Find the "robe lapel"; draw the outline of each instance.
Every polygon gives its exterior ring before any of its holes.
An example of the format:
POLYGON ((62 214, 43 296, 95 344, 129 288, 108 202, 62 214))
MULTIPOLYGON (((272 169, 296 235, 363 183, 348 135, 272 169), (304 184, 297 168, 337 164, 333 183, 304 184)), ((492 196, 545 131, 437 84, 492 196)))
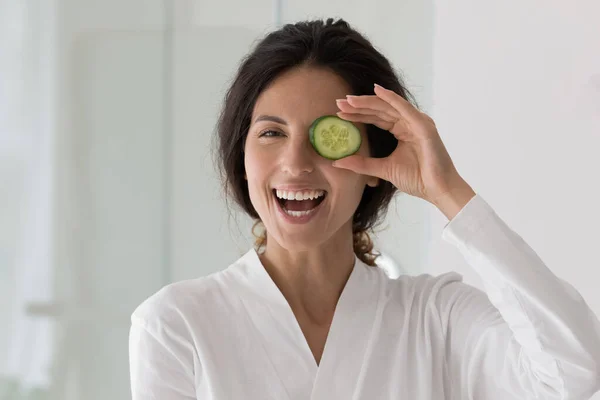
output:
POLYGON ((315 400, 346 399, 354 399, 363 374, 364 359, 373 344, 372 339, 378 313, 378 309, 383 291, 383 271, 378 268, 368 266, 357 258, 354 268, 343 290, 337 305, 316 377, 310 399, 315 400))
MULTIPOLYGON (((270 362, 275 376, 275 381, 272 385, 280 385, 286 394, 285 399, 296 400, 305 400, 310 398, 317 367, 303 334, 287 301, 266 271, 261 263, 256 251, 252 249, 242 257, 239 264, 239 293, 251 320, 260 340, 257 346, 270 362)), ((273 376, 265 376, 265 379, 273 379, 273 376)))
POLYGON ((362 361, 371 343, 371 336, 382 286, 381 271, 377 268, 369 267, 357 258, 353 269, 338 301, 319 366, 318 366, 289 304, 262 265, 256 252, 253 248, 243 256, 238 265, 240 269, 240 295, 252 322, 262 340, 257 346, 268 358, 279 381, 272 384, 281 384, 287 394, 286 398, 291 400, 302 399, 321 400, 338 398, 351 399, 361 376, 362 361))

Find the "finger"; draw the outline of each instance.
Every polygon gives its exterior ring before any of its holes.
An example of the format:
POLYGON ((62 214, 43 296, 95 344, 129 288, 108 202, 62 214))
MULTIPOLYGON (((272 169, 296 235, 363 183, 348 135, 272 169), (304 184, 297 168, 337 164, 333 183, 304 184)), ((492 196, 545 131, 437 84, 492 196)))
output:
POLYGON ((379 85, 375 84, 375 94, 380 98, 389 104, 404 118, 408 120, 418 120, 420 113, 411 103, 395 92, 391 90, 384 88, 379 85))
POLYGON ((374 125, 386 131, 390 129, 394 126, 393 122, 389 122, 382 119, 374 115, 353 114, 349 113, 339 112, 336 114, 342 119, 354 122, 360 122, 374 125))
POLYGON ((356 173, 364 175, 373 176, 381 179, 388 180, 386 172, 387 170, 386 165, 387 163, 385 158, 379 158, 367 157, 360 155, 351 155, 335 161, 332 165, 335 167, 350 170, 356 173))
POLYGON ((393 135, 399 140, 405 141, 409 141, 411 137, 410 133, 404 124, 397 123, 385 121, 378 117, 373 115, 367 115, 338 112, 337 115, 342 119, 354 122, 360 122, 374 125, 386 131, 388 131, 393 135), (390 131, 395 127, 394 132, 390 131))
POLYGON ((353 113, 367 115, 375 115, 380 118, 386 121, 394 123, 398 119, 393 116, 386 113, 386 112, 368 108, 358 108, 352 105, 351 106, 347 100, 340 99, 342 100, 337 100, 337 104, 340 109, 341 110, 346 113, 353 113))
POLYGON ((400 118, 400 115, 396 109, 391 105, 382 99, 375 95, 363 95, 359 96, 347 95, 347 102, 351 105, 358 108, 363 108, 376 110, 388 114, 396 119, 400 118))

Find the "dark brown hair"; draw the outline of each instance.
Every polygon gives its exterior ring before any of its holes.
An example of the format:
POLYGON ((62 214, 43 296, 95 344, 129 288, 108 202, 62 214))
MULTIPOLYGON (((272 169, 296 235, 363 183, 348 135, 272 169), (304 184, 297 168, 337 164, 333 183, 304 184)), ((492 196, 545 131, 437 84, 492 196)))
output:
MULTIPOLYGON (((325 21, 321 20, 304 21, 293 24, 288 24, 264 37, 242 61, 226 94, 217 127, 218 161, 226 195, 231 196, 246 213, 259 222, 259 217, 250 200, 244 168, 244 148, 253 110, 257 99, 262 91, 281 74, 295 67, 308 66, 327 68, 345 80, 355 95, 372 95, 374 83, 394 91, 417 106, 415 99, 408 91, 388 60, 362 35, 342 19, 329 18, 325 21)), ((381 221, 396 190, 391 183, 381 180, 376 187, 365 186, 362 198, 353 217, 352 228, 355 254, 366 264, 373 266, 378 255, 373 253, 373 244, 367 232, 381 221)), ((371 124, 366 124, 369 147, 372 157, 387 157, 395 148, 398 142, 392 135, 371 124)), ((257 238, 256 245, 259 249, 266 242, 266 232, 257 236, 253 227, 253 232, 257 238)))

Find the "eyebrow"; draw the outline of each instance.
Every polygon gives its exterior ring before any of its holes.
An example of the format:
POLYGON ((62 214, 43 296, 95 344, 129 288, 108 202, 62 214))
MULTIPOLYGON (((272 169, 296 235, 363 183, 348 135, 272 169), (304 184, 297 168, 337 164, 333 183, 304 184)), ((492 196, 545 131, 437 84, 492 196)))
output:
POLYGON ((287 122, 283 119, 279 117, 275 116, 267 115, 259 115, 254 122, 254 124, 255 124, 261 121, 270 121, 284 125, 287 125, 287 122))

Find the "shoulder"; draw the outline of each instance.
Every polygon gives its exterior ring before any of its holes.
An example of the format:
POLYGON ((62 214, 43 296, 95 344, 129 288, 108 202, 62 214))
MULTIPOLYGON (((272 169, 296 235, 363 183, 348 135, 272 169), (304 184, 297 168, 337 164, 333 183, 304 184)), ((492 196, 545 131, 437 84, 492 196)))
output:
POLYGON ((215 285, 214 281, 208 277, 202 277, 194 279, 181 281, 166 285, 143 301, 134 311, 131 317, 133 322, 139 323, 148 328, 156 327, 156 325, 161 324, 171 325, 178 320, 185 319, 198 304, 202 303, 203 298, 210 297, 210 294, 215 285))
POLYGON ((474 310, 479 309, 491 311, 490 303, 486 293, 475 287, 463 282, 463 276, 456 272, 452 271, 435 276, 430 274, 422 274, 414 276, 402 276, 389 280, 388 301, 393 308, 400 308, 409 314, 437 316, 445 321, 451 313, 459 313, 468 309, 474 310))
POLYGON ((463 282, 463 276, 456 272, 452 271, 435 276, 425 273, 413 276, 407 275, 401 275, 399 278, 389 279, 390 295, 391 298, 399 299, 413 303, 428 303, 436 300, 439 295, 445 292, 451 292, 468 285, 463 282))
POLYGON ((450 326, 462 321, 468 324, 480 322, 484 319, 497 322, 500 317, 497 309, 493 306, 485 292, 473 286, 463 282, 463 276, 456 272, 449 272, 434 276, 427 274, 423 274, 416 276, 403 276, 391 280, 390 300, 394 305, 396 310, 400 309, 419 325, 426 324, 439 327, 444 334, 450 326))
POLYGON ((149 330, 154 331, 166 328, 179 330, 195 324, 200 320, 209 320, 213 317, 223 312, 223 308, 234 301, 235 293, 228 282, 227 275, 240 261, 230 264, 226 269, 201 277, 171 283, 166 285, 143 301, 133 312, 131 316, 132 323, 138 324, 149 330))

